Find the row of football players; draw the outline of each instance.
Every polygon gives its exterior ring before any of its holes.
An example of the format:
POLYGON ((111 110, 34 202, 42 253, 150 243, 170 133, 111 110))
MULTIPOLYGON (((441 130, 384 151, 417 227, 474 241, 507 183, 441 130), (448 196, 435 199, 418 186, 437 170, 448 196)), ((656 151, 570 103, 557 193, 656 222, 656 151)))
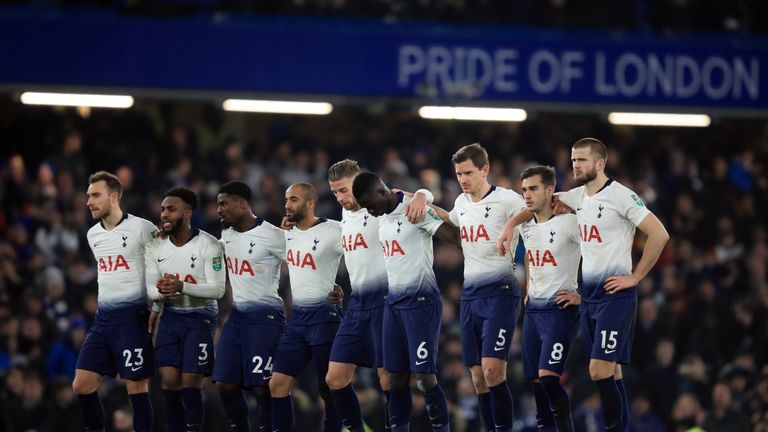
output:
POLYGON ((421 190, 412 197, 389 189, 374 173, 361 173, 355 161, 343 160, 329 169, 330 188, 344 209, 341 223, 314 216, 317 193, 312 184, 294 184, 286 192, 286 231, 255 217, 250 208, 251 191, 243 182, 227 182, 218 193, 219 215, 225 228, 220 241, 191 227, 189 220, 198 202, 194 192, 179 187, 167 191, 161 209, 163 238, 152 240, 154 224, 122 213, 119 207, 120 186, 115 177, 102 172, 91 177, 88 206, 99 223, 89 231, 89 241, 99 264, 99 312, 82 350, 74 385, 87 427, 104 425, 95 389, 103 374, 126 377, 134 408, 135 430, 151 424, 146 387, 153 352, 145 326, 144 272, 148 296, 154 301, 149 330, 163 304, 154 357, 161 373, 168 430, 199 430, 203 414, 200 387, 203 377, 210 374, 218 384, 230 428, 247 431, 247 411, 240 388, 254 389, 259 401, 259 423, 264 430, 289 431, 292 421, 290 390, 301 370, 313 360, 326 408, 324 431, 338 431, 342 422, 351 431, 364 430, 359 405, 350 383, 356 366, 377 367, 387 403, 387 429, 409 430, 411 375, 425 396, 433 430, 448 430, 447 402, 436 378, 436 358, 442 306, 432 267, 432 235, 461 245, 465 256, 461 319, 464 356, 480 400, 481 413, 488 430, 512 430, 512 401, 505 377, 507 355, 522 296, 514 277, 512 252, 520 231, 527 250, 528 288, 523 350, 526 376, 533 381, 541 426, 572 430, 568 396, 558 381, 579 313, 576 274, 582 249, 586 310, 581 315, 592 353, 590 371, 602 395, 613 400, 614 410, 606 409, 606 426, 624 428, 627 402, 618 363, 627 363, 637 294, 631 288, 649 271, 666 239, 663 227, 630 190, 604 176, 605 146, 595 139, 584 139, 573 146, 574 177, 584 185, 559 197, 577 213, 553 216, 554 171, 548 167, 531 167, 523 173, 523 195, 488 184, 489 159, 478 143, 463 147, 452 158, 462 191, 450 213, 428 204, 431 194, 421 190), (217 315, 216 300, 222 296, 227 273, 235 302, 213 357, 212 332, 217 315), (287 261, 293 301, 290 318, 286 323, 277 289, 281 260, 287 261), (350 275, 352 294, 343 320, 335 277, 342 254, 350 275), (650 235, 647 248, 634 274, 629 251, 636 226, 650 235))

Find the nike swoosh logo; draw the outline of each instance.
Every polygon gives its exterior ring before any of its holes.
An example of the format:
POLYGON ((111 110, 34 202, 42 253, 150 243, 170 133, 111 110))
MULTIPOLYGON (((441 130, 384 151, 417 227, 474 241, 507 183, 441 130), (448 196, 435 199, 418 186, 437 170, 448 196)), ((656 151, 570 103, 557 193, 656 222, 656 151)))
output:
POLYGON ((131 368, 132 371, 137 371, 143 367, 143 364, 142 366, 134 367, 131 368))
POLYGON ((466 212, 467 211, 463 212, 460 212, 460 215, 463 216, 466 212))
POLYGON ((103 241, 104 240, 97 242, 96 241, 93 245, 94 247, 98 247, 103 241))
POLYGON ((225 244, 227 244, 231 243, 231 241, 225 241, 225 244))
POLYGON ((555 361, 549 360, 548 363, 551 364, 557 364, 562 362, 560 361, 555 361))
POLYGON ((158 258, 157 261, 159 263, 164 261, 168 258, 161 258, 163 259, 158 258))
POLYGON ((502 347, 495 346, 497 347, 494 347, 494 351, 500 351, 504 349, 503 345, 502 347))
POLYGON ((198 366, 202 366, 208 364, 208 361, 204 362, 200 363, 198 363, 198 366))
POLYGON ((605 354, 610 354, 616 351, 616 349, 611 349, 613 350, 606 349, 605 352, 605 354))
POLYGON ((426 360, 420 362, 419 361, 415 361, 417 362, 414 364, 419 365, 426 363, 428 361, 426 360))
POLYGON ((293 238, 288 238, 285 240, 289 241, 294 239, 293 238))

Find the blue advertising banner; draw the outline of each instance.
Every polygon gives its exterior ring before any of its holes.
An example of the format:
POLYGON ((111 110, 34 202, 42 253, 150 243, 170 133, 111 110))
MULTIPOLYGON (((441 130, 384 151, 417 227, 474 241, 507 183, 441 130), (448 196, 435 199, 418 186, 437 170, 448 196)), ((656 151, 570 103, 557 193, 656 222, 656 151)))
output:
POLYGON ((0 84, 23 90, 24 85, 34 85, 213 91, 220 93, 266 93, 296 95, 338 95, 427 99, 442 104, 462 100, 513 103, 582 104, 645 107, 682 107, 708 109, 768 110, 768 38, 744 39, 711 36, 687 39, 662 39, 649 36, 567 32, 427 24, 389 24, 367 21, 276 18, 255 18, 244 20, 157 20, 101 15, 59 15, 52 18, 19 17, 0 13, 0 84))

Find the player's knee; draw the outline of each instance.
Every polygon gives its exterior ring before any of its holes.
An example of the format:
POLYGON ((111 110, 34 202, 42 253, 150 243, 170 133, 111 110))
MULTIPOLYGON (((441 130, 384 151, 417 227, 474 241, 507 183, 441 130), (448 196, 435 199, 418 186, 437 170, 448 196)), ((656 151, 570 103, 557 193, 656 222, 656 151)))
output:
POLYGON ((436 374, 426 373, 423 374, 419 372, 416 376, 416 380, 417 388, 421 391, 426 393, 432 390, 437 384, 436 374))
POLYGON ((476 373, 471 373, 472 381, 475 389, 478 394, 482 393, 486 393, 488 391, 486 382, 485 378, 482 374, 476 373))
POLYGON ((138 381, 130 380, 125 381, 127 391, 129 395, 144 393, 147 393, 149 389, 149 382, 147 378, 142 380, 136 380, 138 381))
POLYGON ((268 386, 258 386, 254 387, 253 391, 255 395, 258 400, 261 400, 265 398, 270 397, 270 391, 268 386))
POLYGON ((233 392, 241 390, 240 389, 240 387, 236 384, 221 382, 217 382, 217 387, 219 394, 224 394, 233 392))
POLYGON ((391 387, 390 384, 389 378, 389 374, 381 368, 378 372, 379 381, 382 391, 389 391, 391 387))
POLYGON ((325 378, 325 383, 330 389, 337 390, 344 388, 350 384, 351 380, 336 371, 329 370, 325 378))
POLYGON ((285 397, 290 394, 291 380, 287 376, 280 374, 273 374, 272 378, 270 379, 269 386, 270 393, 275 397, 285 397))
POLYGON ((614 371, 613 367, 605 367, 601 365, 593 363, 589 365, 589 371, 590 377, 593 382, 599 381, 614 376, 614 371))
POLYGON ((491 364, 493 365, 487 365, 483 367, 483 374, 485 382, 488 386, 494 386, 499 384, 505 380, 505 370, 499 365, 491 364))
POLYGON ((403 390, 409 388, 410 384, 410 374, 407 372, 389 372, 389 382, 391 390, 403 390))
POLYGON ((90 394, 96 391, 98 387, 98 382, 77 376, 76 376, 72 383, 72 387, 75 394, 79 395, 83 395, 90 394))

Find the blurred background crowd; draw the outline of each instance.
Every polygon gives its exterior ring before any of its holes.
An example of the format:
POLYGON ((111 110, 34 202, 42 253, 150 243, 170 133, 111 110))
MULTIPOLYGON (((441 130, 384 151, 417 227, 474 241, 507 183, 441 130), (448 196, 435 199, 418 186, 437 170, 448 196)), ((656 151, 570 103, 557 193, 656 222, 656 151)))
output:
MULTIPOLYGON (((298 181, 311 181, 321 190, 317 214, 339 219, 340 209, 327 188, 326 173, 330 163, 348 157, 379 173, 390 185, 411 191, 424 186, 434 192, 438 205, 450 209, 459 191, 449 156, 460 146, 479 141, 491 154, 491 183, 520 191, 519 173, 529 164, 542 163, 557 167, 559 189, 571 188, 570 146, 578 137, 597 136, 609 146, 608 175, 638 192, 666 226, 672 237, 653 271, 641 283, 632 365, 624 369, 631 401, 633 431, 687 430, 698 425, 708 431, 768 431, 768 122, 764 119, 719 119, 704 129, 616 127, 593 115, 539 113, 523 123, 469 123, 425 121, 408 112, 382 114, 349 107, 320 119, 311 117, 225 113, 212 104, 144 102, 127 111, 58 109, 22 106, 5 97, 0 100, 0 284, 0 430, 81 431, 77 403, 70 386, 78 351, 96 308, 96 267, 84 236, 93 222, 85 205, 88 174, 101 168, 115 172, 124 184, 123 209, 157 223, 162 192, 174 185, 189 185, 200 193, 202 204, 192 224, 217 236, 220 232, 215 201, 218 186, 229 179, 244 179, 254 189, 254 213, 277 225, 281 221, 285 186, 298 181)), ((462 274, 461 250, 435 241, 435 270, 444 298, 439 364, 440 378, 449 399, 454 431, 478 431, 480 421, 471 380, 461 358, 458 313, 462 274)), ((599 399, 587 373, 587 354, 577 339, 563 380, 569 390, 578 431, 600 431, 599 399)), ((510 354, 509 382, 514 394, 516 423, 520 429, 535 430, 535 412, 529 386, 522 378, 519 330, 510 354)), ((302 377, 294 394, 298 431, 314 431, 322 412, 311 372, 302 377)), ((113 431, 131 430, 130 405, 120 382, 107 379, 100 389, 113 431)), ((366 421, 378 431, 383 423, 380 398, 374 374, 363 369, 355 381, 366 421)), ((225 424, 213 386, 206 385, 206 430, 221 430, 225 424)), ((415 391, 413 431, 427 430, 423 398, 415 391)), ((152 387, 158 426, 162 424, 162 406, 157 382, 152 387)), ((223 323, 229 308, 224 300, 218 327, 223 323)), ((283 271, 282 293, 289 297, 290 290, 283 271)), ((642 251, 642 238, 636 239, 635 260, 642 251)), ((341 270, 342 286, 350 287, 341 270)))

